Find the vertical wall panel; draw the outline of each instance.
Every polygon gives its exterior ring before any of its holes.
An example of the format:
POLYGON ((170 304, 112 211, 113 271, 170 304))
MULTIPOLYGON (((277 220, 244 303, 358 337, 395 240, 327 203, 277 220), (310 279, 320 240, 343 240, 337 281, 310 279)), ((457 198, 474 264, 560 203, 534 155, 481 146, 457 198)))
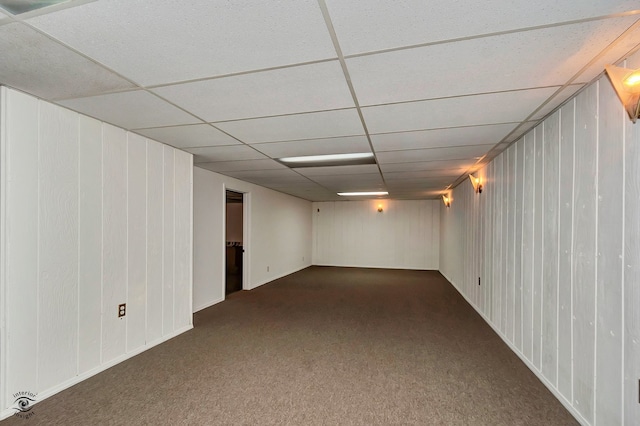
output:
POLYGON ((494 176, 491 183, 495 187, 493 191, 494 195, 495 223, 494 235, 495 243, 493 252, 495 257, 496 263, 494 270, 494 286, 493 299, 495 302, 495 308, 494 317, 499 330, 504 333, 503 314, 502 312, 503 304, 502 300, 503 296, 502 273, 503 252, 502 247, 502 233, 503 229, 502 222, 502 203, 503 199, 502 188, 502 180, 503 160, 504 156, 501 155, 496 159, 494 172, 494 176))
POLYGON ((541 357, 542 304, 542 278, 543 270, 545 266, 542 261, 543 255, 543 217, 545 210, 543 195, 545 188, 543 164, 543 160, 544 122, 535 128, 535 155, 534 178, 534 201, 533 210, 534 218, 533 233, 534 237, 533 246, 533 287, 532 291, 533 301, 533 317, 532 360, 535 367, 540 369, 541 357))
POLYGON ((532 361, 533 328, 533 277, 534 269, 533 265, 534 225, 534 221, 535 169, 535 131, 526 135, 524 139, 524 164, 523 213, 522 261, 522 294, 523 302, 522 306, 523 336, 523 353, 528 360, 532 361))
POLYGON ((104 123, 103 129, 103 275, 102 304, 103 308, 102 329, 103 346, 102 351, 102 363, 107 362, 126 352, 126 316, 118 319, 118 305, 127 302, 127 150, 126 131, 104 123))
POLYGON ((619 108, 619 100, 611 85, 603 82, 599 86, 598 144, 597 259, 597 317, 596 330, 597 336, 596 359, 596 417, 595 421, 596 425, 622 424, 623 398, 621 384, 623 378, 623 370, 622 363, 613 360, 622 360, 622 318, 623 302, 622 271, 623 243, 624 197, 624 154, 623 123, 627 118, 619 108))
POLYGON ((36 99, 15 91, 7 91, 6 114, 6 183, 6 222, 5 227, 6 269, 5 273, 6 285, 6 334, 7 338, 6 359, 6 407, 13 403, 12 394, 19 391, 38 392, 37 383, 37 375, 38 333, 38 295, 37 291, 38 275, 37 259, 38 245, 38 176, 37 169, 38 147, 38 103, 36 99))
MULTIPOLYGON (((485 194, 487 198, 486 223, 486 232, 488 243, 488 245, 486 253, 491 253, 491 258, 494 259, 494 240, 493 236, 495 231, 493 216, 494 206, 492 195, 492 189, 487 188, 487 194, 485 194)), ((484 289, 487 300, 485 307, 485 314, 488 318, 492 318, 492 309, 493 303, 492 292, 494 277, 495 262, 492 261, 488 266, 486 270, 487 278, 484 283, 485 288, 484 289)), ((487 173, 487 181, 492 182, 493 180, 493 163, 491 163, 486 167, 487 173)))
POLYGON ((146 342, 154 342, 162 337, 163 309, 163 197, 163 153, 164 149, 162 144, 153 141, 147 140, 147 236, 147 320, 146 342))
POLYGON ((175 173, 174 162, 174 150, 168 146, 164 146, 164 172, 163 179, 164 183, 163 194, 163 236, 164 240, 163 245, 163 337, 174 331, 174 305, 173 301, 174 293, 174 247, 175 242, 174 221, 174 198, 175 190, 174 177, 175 173))
POLYGON ((508 196, 508 185, 509 179, 508 174, 509 172, 508 153, 504 152, 499 155, 502 159, 502 172, 500 178, 500 198, 501 220, 501 235, 502 239, 501 246, 501 314, 502 332, 506 337, 509 327, 508 323, 508 313, 509 297, 507 275, 508 243, 508 207, 509 203, 508 196))
POLYGON ((595 285, 596 267, 595 263, 596 229, 597 165, 597 85, 591 85, 576 98, 575 171, 576 179, 574 187, 574 248, 573 271, 574 278, 573 305, 574 318, 573 329, 573 342, 574 354, 581 354, 574 358, 574 406, 588 422, 593 422, 594 400, 594 377, 595 301, 595 285))
POLYGON ((557 383, 557 355, 558 347, 557 343, 558 315, 558 221, 559 199, 559 147, 560 143, 559 128, 559 112, 556 112, 544 122, 544 145, 543 149, 544 157, 544 207, 543 211, 544 219, 541 230, 543 243, 542 250, 542 261, 543 265, 542 278, 542 294, 543 298, 541 319, 542 323, 541 334, 541 371, 555 387, 557 383))
POLYGON ((522 285, 523 281, 522 270, 523 213, 524 193, 524 137, 516 143, 515 185, 515 231, 515 239, 518 249, 514 256, 514 343, 517 348, 522 350, 523 346, 523 334, 522 330, 523 322, 523 290, 522 285))
POLYGON ((127 133, 127 178, 128 204, 127 227, 128 231, 127 246, 128 259, 127 264, 127 312, 126 316, 127 332, 127 351, 132 351, 144 345, 146 338, 146 274, 147 270, 146 257, 146 177, 147 173, 146 166, 146 139, 132 133, 127 133))
POLYGON ((506 232, 507 236, 505 249, 506 253, 505 259, 506 263, 506 328, 505 333, 508 340, 514 343, 515 313, 515 281, 514 258, 516 249, 515 232, 515 162, 516 146, 512 145, 506 152, 507 158, 506 193, 505 199, 506 223, 506 232))
POLYGON ((39 142, 38 167, 39 193, 38 296, 38 389, 47 389, 77 373, 78 315, 78 114, 42 101, 39 105, 39 142))
POLYGON ((102 242, 102 123, 94 119, 79 115, 79 144, 78 148, 79 162, 79 224, 78 233, 79 281, 78 307, 79 311, 78 373, 82 374, 100 365, 101 349, 101 336, 102 242))
POLYGON ((191 194, 193 165, 192 160, 192 155, 185 152, 175 150, 175 157, 175 275, 174 300, 174 329, 181 329, 191 324, 192 313, 191 274, 192 252, 191 229, 191 194))
POLYGON ((560 205, 558 229, 559 236, 558 283, 559 281, 558 303, 558 390, 569 401, 573 401, 573 369, 572 365, 573 351, 573 336, 572 332, 573 316, 573 214, 574 158, 574 110, 575 102, 572 100, 560 109, 560 158, 559 177, 560 205))
MULTIPOLYGON (((640 391, 638 383, 640 376, 640 324, 640 195, 640 123, 632 124, 625 115, 625 178, 624 255, 624 361, 625 376, 624 381, 624 424, 630 426, 637 425, 637 421, 640 417, 640 391)), ((640 67, 640 54, 636 54, 634 62, 628 61, 627 65, 635 68, 640 67)))

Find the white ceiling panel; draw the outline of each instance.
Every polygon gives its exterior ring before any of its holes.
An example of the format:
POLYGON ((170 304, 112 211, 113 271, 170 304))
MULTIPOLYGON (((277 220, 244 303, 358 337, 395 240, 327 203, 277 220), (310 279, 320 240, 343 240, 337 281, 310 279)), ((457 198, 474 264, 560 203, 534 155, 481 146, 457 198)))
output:
POLYGON ((254 179, 258 178, 267 181, 271 180, 272 181, 292 179, 307 182, 309 181, 292 170, 287 168, 282 169, 260 170, 230 171, 227 171, 223 174, 239 178, 250 179, 254 179))
POLYGON ((195 155, 194 159, 194 163, 206 163, 237 160, 247 160, 266 159, 265 156, 257 152, 250 147, 245 145, 231 145, 229 146, 205 147, 190 148, 185 150, 195 155))
POLYGON ((638 17, 633 16, 576 24, 455 42, 348 59, 347 64, 360 105, 369 105, 461 95, 537 87, 562 85, 635 21, 638 17))
POLYGON ((391 172, 384 172, 384 177, 387 182, 406 179, 425 178, 456 178, 464 174, 468 168, 457 168, 459 169, 451 168, 453 169, 437 170, 407 171, 391 172))
POLYGON ((344 136, 363 135, 364 131, 356 109, 340 110, 283 116, 216 123, 217 127, 229 133, 247 143, 253 143, 283 141, 344 136))
POLYGON ((442 99, 369 107, 361 109, 370 133, 384 133, 490 124, 521 122, 558 89, 553 87, 538 89, 442 99))
POLYGON ((318 175, 309 178, 326 188, 338 191, 371 190, 384 188, 384 183, 379 173, 374 174, 350 175, 347 177, 343 176, 322 176, 318 175))
POLYGON ((150 138, 173 146, 179 148, 184 148, 208 146, 231 145, 242 143, 207 124, 198 124, 194 125, 189 125, 153 128, 138 130, 136 132, 150 138))
POLYGON ((423 171, 427 170, 434 171, 436 170, 441 171, 446 171, 450 169, 467 169, 475 163, 475 160, 464 159, 460 160, 451 160, 421 161, 401 163, 396 163, 380 164, 380 167, 384 174, 391 172, 402 172, 423 171))
POLYGON ((464 127, 456 128, 438 129, 422 131, 371 135, 372 143, 376 152, 411 149, 435 148, 439 147, 493 144, 500 142, 507 134, 518 125, 514 123, 508 124, 464 127))
POLYGON ((518 126, 514 132, 504 141, 508 142, 512 142, 518 139, 527 132, 535 126, 538 122, 539 121, 527 121, 518 126))
POLYGON ((493 145, 473 145, 475 146, 444 148, 439 148, 412 150, 396 151, 382 152, 377 154, 379 164, 419 161, 451 160, 462 159, 467 159, 481 157, 492 148, 493 145))
POLYGON ((31 19, 30 23, 87 55, 143 85, 161 84, 336 57, 336 54, 317 2, 313 0, 270 2, 259 0, 248 0, 240 2, 195 0, 188 3, 169 0, 157 0, 153 2, 124 0, 95 2, 31 19))
POLYGON ((578 84, 574 85, 570 85, 565 88, 558 94, 547 104, 540 109, 530 120, 537 120, 541 119, 545 117, 551 112, 558 107, 564 102, 570 98, 578 92, 585 85, 578 84))
POLYGON ((367 152, 371 151, 366 136, 355 136, 351 137, 342 137, 323 139, 315 139, 296 141, 255 144, 254 148, 273 158, 278 158, 296 156, 354 153, 367 152))
POLYGON ((90 116, 127 129, 133 129, 198 123, 197 119, 183 111, 151 94, 144 91, 135 91, 109 94, 59 101, 61 105, 90 116))
POLYGON ((284 169, 287 167, 276 161, 271 159, 259 159, 257 160, 222 161, 221 162, 199 163, 198 166, 202 168, 216 172, 248 171, 255 170, 284 169))
POLYGON ((98 94, 109 91, 133 88, 132 84, 80 55, 52 41, 47 37, 20 23, 11 23, 0 27, 0 83, 10 86, 49 100, 98 94))
POLYGON ((450 39, 562 22, 612 14, 637 9, 638 5, 636 0, 596 0, 580 2, 560 2, 553 0, 543 0, 535 3, 535 8, 529 0, 518 0, 506 2, 499 0, 488 0, 480 2, 472 2, 456 0, 438 0, 426 2, 422 0, 383 1, 379 0, 326 0, 327 5, 342 49, 345 55, 450 39))
MULTIPOLYGON (((295 168, 295 170, 300 174, 311 177, 316 176, 335 176, 342 175, 365 174, 372 174, 379 173, 378 166, 374 164, 367 164, 365 165, 337 166, 319 167, 295 168)), ((349 178, 348 176, 344 176, 345 180, 349 178)))
POLYGON ((214 79, 157 88, 154 91, 176 104, 189 110, 209 122, 246 118, 354 107, 354 103, 348 87, 341 67, 338 61, 322 63, 214 79))

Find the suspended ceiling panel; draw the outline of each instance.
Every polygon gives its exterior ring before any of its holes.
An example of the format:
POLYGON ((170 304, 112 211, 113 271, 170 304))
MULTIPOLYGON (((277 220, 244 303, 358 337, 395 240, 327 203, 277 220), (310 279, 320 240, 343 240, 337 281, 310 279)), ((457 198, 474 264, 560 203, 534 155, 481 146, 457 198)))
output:
POLYGON ((386 189, 392 198, 434 198, 494 157, 601 74, 605 63, 617 62, 640 47, 640 7, 635 0, 615 0, 515 2, 481 1, 285 0, 281 1, 135 0, 80 0, 13 15, 5 11, 0 14, 0 82, 195 154, 197 165, 310 200, 335 200, 337 190, 386 189), (297 168, 276 161, 283 157, 359 152, 374 153, 377 165, 297 168))

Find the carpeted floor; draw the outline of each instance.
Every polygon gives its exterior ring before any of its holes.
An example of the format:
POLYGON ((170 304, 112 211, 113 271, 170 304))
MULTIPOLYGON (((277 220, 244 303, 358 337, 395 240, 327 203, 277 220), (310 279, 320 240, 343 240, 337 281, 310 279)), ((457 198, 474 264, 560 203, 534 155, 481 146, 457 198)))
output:
POLYGON ((251 291, 232 293, 226 301, 195 314, 194 329, 35 405, 31 419, 7 418, 0 425, 135 425, 139 424, 200 425, 575 425, 575 420, 438 272, 324 267, 312 267, 251 291))

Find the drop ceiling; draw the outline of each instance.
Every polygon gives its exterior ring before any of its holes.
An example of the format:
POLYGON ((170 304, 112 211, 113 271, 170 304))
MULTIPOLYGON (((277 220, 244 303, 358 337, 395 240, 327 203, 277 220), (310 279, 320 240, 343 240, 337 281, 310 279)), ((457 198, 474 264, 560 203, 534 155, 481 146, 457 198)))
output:
POLYGON ((196 166, 313 201, 341 199, 335 192, 388 190, 390 199, 433 199, 487 162, 600 74, 605 64, 617 62, 640 47, 640 4, 636 1, 614 0, 524 1, 324 0, 242 1, 182 0, 82 0, 62 2, 30 1, 44 7, 13 15, 9 9, 0 9, 0 83, 15 88, 194 154, 196 166), (290 168, 275 160, 283 157, 362 152, 374 153, 376 164, 326 167, 290 168))

